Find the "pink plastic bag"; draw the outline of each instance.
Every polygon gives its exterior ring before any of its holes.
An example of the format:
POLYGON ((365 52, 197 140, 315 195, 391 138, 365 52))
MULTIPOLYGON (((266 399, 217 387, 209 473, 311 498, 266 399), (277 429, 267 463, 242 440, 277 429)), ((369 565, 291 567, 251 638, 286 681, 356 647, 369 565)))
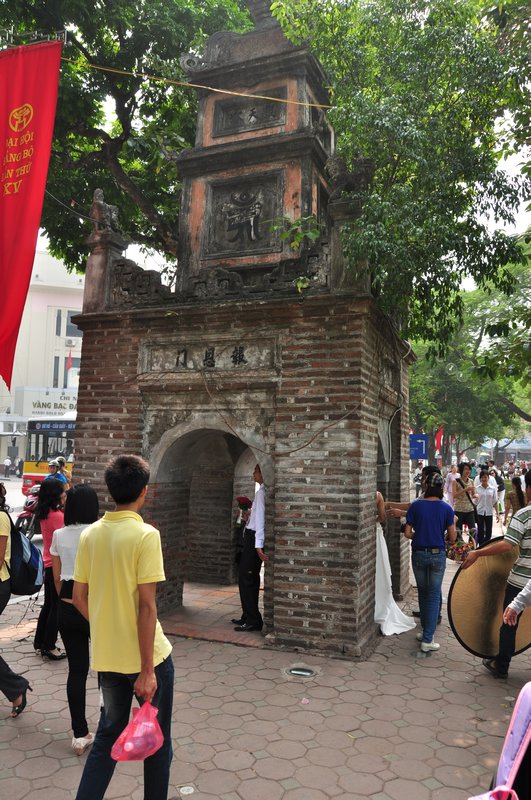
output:
POLYGON ((158 709, 153 706, 149 702, 145 702, 141 707, 133 709, 133 717, 113 745, 110 756, 117 761, 143 760, 155 753, 163 745, 163 735, 157 719, 158 709))

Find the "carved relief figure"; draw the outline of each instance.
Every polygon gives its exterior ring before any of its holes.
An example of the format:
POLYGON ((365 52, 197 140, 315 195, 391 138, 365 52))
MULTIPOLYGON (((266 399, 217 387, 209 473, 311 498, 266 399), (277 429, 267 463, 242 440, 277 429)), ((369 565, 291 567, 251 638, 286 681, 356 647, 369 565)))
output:
POLYGON ((231 193, 231 205, 228 206, 227 213, 227 232, 236 231, 235 235, 228 240, 232 243, 238 241, 243 243, 246 235, 249 242, 254 242, 260 239, 259 228, 260 216, 262 209, 262 204, 256 195, 244 191, 239 193, 231 193))

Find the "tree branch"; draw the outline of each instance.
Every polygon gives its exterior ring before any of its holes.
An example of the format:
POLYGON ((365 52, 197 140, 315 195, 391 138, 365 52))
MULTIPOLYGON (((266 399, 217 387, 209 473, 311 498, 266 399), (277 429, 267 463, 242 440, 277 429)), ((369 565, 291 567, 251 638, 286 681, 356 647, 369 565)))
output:
POLYGON ((527 413, 513 402, 507 398, 500 394, 496 394, 495 399, 497 400, 508 408, 514 413, 526 421, 531 423, 531 414, 527 413))
POLYGON ((129 196, 138 207, 141 212, 157 231, 166 248, 167 252, 177 257, 178 240, 174 232, 163 220, 155 207, 138 188, 128 175, 123 170, 116 156, 110 147, 107 151, 104 147, 104 155, 106 165, 112 174, 116 182, 125 194, 129 196))

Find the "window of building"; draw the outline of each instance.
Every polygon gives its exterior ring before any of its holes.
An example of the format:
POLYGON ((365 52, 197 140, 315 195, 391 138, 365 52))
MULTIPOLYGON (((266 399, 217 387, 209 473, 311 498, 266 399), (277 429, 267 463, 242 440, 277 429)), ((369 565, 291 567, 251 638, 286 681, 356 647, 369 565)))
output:
POLYGON ((56 312, 56 336, 61 336, 62 311, 59 308, 56 312))
POLYGON ((64 379, 63 388, 78 386, 79 382, 79 374, 81 358, 67 357, 64 361, 64 379), (69 365, 69 359, 71 363, 69 365))
POLYGON ((58 388, 59 384, 59 363, 60 361, 59 356, 55 356, 54 358, 53 377, 53 386, 54 388, 58 388))
POLYGON ((80 311, 75 311, 69 310, 67 313, 66 330, 65 337, 82 337, 82 332, 72 321, 72 317, 77 315, 80 311))

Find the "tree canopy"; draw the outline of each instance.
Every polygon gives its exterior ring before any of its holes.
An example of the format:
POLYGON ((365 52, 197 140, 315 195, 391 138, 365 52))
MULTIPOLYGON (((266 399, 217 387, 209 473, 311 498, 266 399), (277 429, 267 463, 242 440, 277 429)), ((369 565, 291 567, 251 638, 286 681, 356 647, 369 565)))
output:
POLYGON ((487 438, 499 440, 505 437, 517 438, 525 433, 525 425, 521 417, 529 419, 529 410, 525 412, 525 400, 519 398, 519 388, 515 381, 498 377, 495 381, 483 378, 473 369, 472 356, 474 343, 466 327, 449 348, 446 358, 434 362, 427 357, 427 346, 420 344, 414 345, 418 360, 410 368, 410 425, 415 432, 426 432, 429 437, 429 460, 434 460, 436 434, 442 426, 444 432, 442 440, 441 453, 444 463, 449 463, 450 444, 454 443, 459 454, 470 447, 477 447, 487 438), (516 406, 515 400, 523 404, 524 410, 516 406), (520 410, 520 417, 515 413, 515 409, 520 410))
MULTIPOLYGON (((531 380, 531 272, 526 265, 509 265, 509 271, 512 289, 511 294, 504 294, 496 290, 488 282, 483 288, 464 293, 465 327, 470 339, 470 368, 474 370, 482 380, 492 380, 496 383, 498 378, 507 379, 520 389, 522 396, 528 397, 524 395, 531 380)), ((528 244, 524 249, 528 254, 531 250, 528 244)), ((527 421, 531 421, 531 416, 524 417, 527 421)))
POLYGON ((185 82, 186 78, 178 61, 183 54, 201 49, 207 36, 221 29, 243 29, 251 26, 244 0, 96 0, 92 4, 80 0, 8 0, 0 5, 0 28, 49 33, 67 28, 69 45, 63 50, 54 138, 42 222, 52 254, 62 259, 69 268, 83 269, 87 256, 85 240, 89 229, 87 222, 71 213, 88 214, 94 189, 103 188, 106 200, 119 206, 121 227, 128 238, 173 260, 177 252, 180 185, 174 160, 168 154, 194 145, 196 108, 195 92, 189 88, 141 77, 148 74, 185 82), (90 69, 89 64, 117 70, 113 72, 90 69))
MULTIPOLYGON (((307 40, 328 71, 334 108, 329 114, 337 132, 338 148, 348 162, 360 154, 374 159, 376 174, 360 215, 348 228, 344 246, 352 266, 368 263, 381 304, 401 318, 404 333, 442 350, 451 339, 464 309, 459 289, 464 276, 472 276, 478 285, 510 290, 509 262, 518 263, 523 257, 516 238, 489 229, 484 217, 489 214, 499 223, 511 223, 524 190, 522 182, 504 173, 499 158, 526 144, 529 90, 523 69, 528 58, 521 0, 512 0, 484 11, 476 0, 279 0, 271 5, 287 36, 298 42, 307 40)), ((0 27, 51 32, 66 26, 72 45, 64 50, 55 134, 47 189, 56 200, 47 195, 42 221, 52 252, 73 269, 85 267, 87 222, 71 212, 88 213, 94 188, 102 187, 107 201, 119 205, 124 232, 130 239, 175 261, 177 251, 180 184, 173 153, 193 144, 196 110, 195 93, 187 87, 144 78, 145 74, 184 81, 179 61, 181 54, 201 50, 206 36, 220 29, 246 30, 250 25, 245 0, 98 0, 91 4, 75 0, 7 0, 0 7, 0 27), (90 64, 118 71, 91 70, 90 64)))
POLYGON ((451 441, 455 441, 458 450, 479 445, 487 438, 497 440, 518 438, 530 430, 525 424, 531 422, 531 405, 528 391, 530 359, 530 326, 522 327, 519 320, 520 314, 530 314, 530 273, 523 265, 510 265, 509 270, 514 291, 510 297, 488 285, 484 288, 462 292, 464 315, 462 327, 454 336, 443 359, 430 357, 425 344, 414 344, 417 360, 410 369, 410 422, 415 431, 429 433, 430 454, 433 459, 435 434, 443 426, 442 454, 446 464, 451 441))
POLYGON ((506 37, 503 48, 500 44, 500 20, 491 13, 481 14, 482 6, 473 0, 277 0, 272 7, 286 34, 297 42, 308 40, 328 71, 335 109, 329 114, 338 136, 338 148, 348 162, 361 155, 373 158, 377 172, 358 219, 350 225, 345 244, 351 265, 368 263, 382 304, 401 317, 406 335, 430 342, 441 353, 451 339, 464 310, 459 289, 465 275, 473 278, 479 287, 489 282, 498 289, 510 289, 510 277, 504 266, 523 259, 516 237, 488 229, 487 214, 501 225, 511 223, 526 188, 522 179, 512 178, 500 168, 500 156, 513 152, 522 142, 510 120, 528 111, 528 88, 521 73, 523 48, 506 37))

